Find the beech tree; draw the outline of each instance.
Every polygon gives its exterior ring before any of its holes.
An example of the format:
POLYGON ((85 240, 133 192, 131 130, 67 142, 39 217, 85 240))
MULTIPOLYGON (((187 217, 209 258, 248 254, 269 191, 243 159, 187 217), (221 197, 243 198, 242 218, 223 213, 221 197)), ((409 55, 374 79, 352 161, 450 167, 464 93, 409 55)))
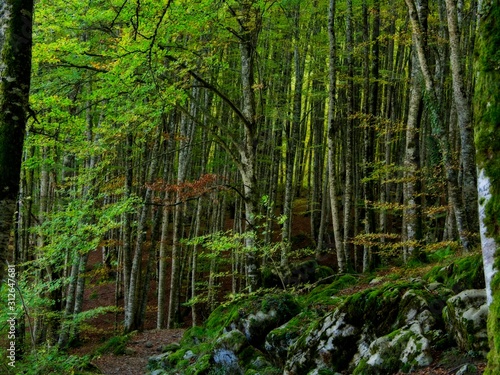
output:
POLYGON ((500 28, 497 20, 500 15, 500 3, 496 0, 484 0, 480 9, 479 32, 475 68, 477 75, 476 87, 474 96, 475 142, 477 150, 477 159, 479 174, 478 187, 482 250, 488 302, 490 306, 490 312, 488 318, 488 334, 490 346, 490 352, 488 356, 488 366, 484 374, 493 374, 498 373, 500 366, 499 334, 500 330, 499 322, 500 310, 499 274, 497 273, 500 241, 499 209, 500 189, 499 173, 500 169, 500 97, 500 74, 498 67, 500 44, 500 28))
POLYGON ((31 79, 32 29, 33 1, 21 0, 7 0, 0 3, 0 95, 0 173, 1 177, 0 182, 0 286, 3 281, 6 262, 13 259, 9 254, 9 246, 18 196, 24 138, 27 121, 30 115, 29 96, 31 79))
POLYGON ((23 249, 26 278, 44 298, 35 315, 39 339, 58 331, 61 348, 71 344, 85 311, 84 291, 91 283, 95 272, 115 286, 114 304, 94 313, 114 312, 117 327, 126 331, 144 328, 150 296, 157 295, 157 328, 180 325, 189 313, 195 325, 223 298, 223 286, 229 286, 233 294, 257 290, 264 274, 282 274, 302 260, 302 248, 314 249, 318 261, 341 273, 366 271, 380 263, 404 260, 442 248, 470 250, 475 246, 474 172, 471 163, 471 95, 474 82, 471 66, 476 2, 411 0, 394 4, 377 0, 346 1, 248 0, 181 2, 69 2, 40 0, 37 10, 31 97, 31 105, 36 116, 26 138, 20 207, 17 214, 18 246, 23 249))

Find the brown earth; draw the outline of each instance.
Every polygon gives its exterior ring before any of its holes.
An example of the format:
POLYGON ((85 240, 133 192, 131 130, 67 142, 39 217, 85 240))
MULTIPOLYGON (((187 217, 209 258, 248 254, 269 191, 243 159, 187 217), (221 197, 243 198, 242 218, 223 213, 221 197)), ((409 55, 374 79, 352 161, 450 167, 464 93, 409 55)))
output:
POLYGON ((126 347, 125 354, 121 355, 107 354, 95 359, 92 363, 102 374, 113 375, 142 375, 146 372, 148 360, 150 356, 161 353, 162 349, 165 345, 177 342, 181 339, 184 329, 166 329, 164 330, 150 330, 138 333, 133 336, 126 347))

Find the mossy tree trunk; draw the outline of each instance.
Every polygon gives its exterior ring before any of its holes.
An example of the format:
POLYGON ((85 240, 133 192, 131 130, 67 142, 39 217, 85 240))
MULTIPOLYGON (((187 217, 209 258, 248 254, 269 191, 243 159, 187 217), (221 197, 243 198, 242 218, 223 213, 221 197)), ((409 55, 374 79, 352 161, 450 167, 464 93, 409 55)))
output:
POLYGON ((0 7, 0 145, 0 286, 3 279, 8 253, 8 247, 19 186, 23 143, 27 117, 31 70, 32 22, 33 0, 0 0, 0 7))
POLYGON ((500 243, 500 116, 500 71, 499 67, 500 51, 500 0, 483 0, 479 30, 479 38, 476 56, 476 82, 474 106, 475 128, 475 141, 477 150, 478 178, 478 189, 480 213, 481 238, 486 281, 490 304, 490 311, 488 325, 488 334, 490 342, 490 353, 488 357, 488 367, 484 374, 499 374, 500 368, 500 276, 496 271, 500 258, 500 254, 497 250, 500 243))

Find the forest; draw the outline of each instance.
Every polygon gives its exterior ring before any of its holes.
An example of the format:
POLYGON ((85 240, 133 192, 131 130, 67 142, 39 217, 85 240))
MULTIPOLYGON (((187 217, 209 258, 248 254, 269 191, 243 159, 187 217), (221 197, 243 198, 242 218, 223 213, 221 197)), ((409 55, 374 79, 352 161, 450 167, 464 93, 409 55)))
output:
MULTIPOLYGON (((0 2, 1 87, 0 142, 0 257, 1 265, 0 330, 3 338, 14 333, 18 363, 34 348, 41 353, 63 353, 82 342, 82 333, 93 319, 112 318, 111 330, 118 335, 144 330, 200 326, 221 303, 281 289, 295 292, 293 286, 314 282, 301 272, 306 261, 327 279, 347 275, 366 275, 376 270, 425 264, 438 252, 454 258, 483 252, 490 317, 490 372, 498 367, 500 302, 495 296, 499 281, 494 278, 494 254, 500 240, 500 134, 500 33, 498 0, 195 0, 111 0, 107 1, 7 0, 0 2), (97 287, 106 288, 106 297, 95 293, 97 287)), ((2 353, 1 366, 10 372, 7 355, 2 353)))

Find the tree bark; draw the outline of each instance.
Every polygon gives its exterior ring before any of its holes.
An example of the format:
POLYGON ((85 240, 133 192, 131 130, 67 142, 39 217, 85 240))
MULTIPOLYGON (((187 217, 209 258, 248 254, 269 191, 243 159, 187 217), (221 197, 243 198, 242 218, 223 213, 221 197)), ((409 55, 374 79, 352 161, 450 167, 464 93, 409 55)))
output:
POLYGON ((460 34, 457 10, 456 4, 456 0, 446 0, 447 17, 448 23, 450 54, 450 58, 453 86, 454 99, 458 118, 458 125, 460 133, 460 150, 462 173, 462 194, 464 202, 465 216, 469 231, 476 234, 478 230, 477 191, 477 183, 474 142, 473 136, 471 106, 467 95, 462 66, 461 61, 460 34))
POLYGON ((500 368, 500 291, 498 287, 500 279, 497 268, 500 257, 498 250, 500 246, 500 227, 498 220, 500 213, 500 181, 498 177, 500 169, 500 118, 500 72, 498 68, 498 59, 500 48, 500 25, 498 21, 500 17, 500 0, 483 0, 480 10, 481 17, 479 21, 477 52, 475 64, 476 76, 476 85, 474 98, 475 142, 477 150, 477 161, 479 172, 478 187, 482 250, 488 300, 490 304, 488 322, 488 335, 490 346, 490 352, 488 356, 488 365, 484 374, 489 375, 499 374, 500 368))
POLYGON ((332 215, 332 219, 339 274, 345 272, 345 260, 342 234, 340 228, 339 204, 337 198, 337 192, 336 192, 338 176, 336 170, 336 137, 338 133, 335 119, 336 91, 336 66, 337 62, 336 49, 335 21, 336 11, 335 0, 330 0, 329 9, 328 27, 329 39, 329 93, 328 116, 328 167, 329 193, 332 215))
POLYGON ((12 258, 9 254, 8 249, 19 187, 23 145, 29 105, 29 94, 31 79, 32 18, 33 6, 33 0, 1 0, 0 5, 0 29, 5 31, 0 37, 0 74, 1 78, 0 87, 0 224, 0 288, 3 281, 6 263, 12 258))
POLYGON ((445 131, 439 110, 439 99, 436 90, 425 50, 425 28, 422 27, 418 12, 414 0, 405 0, 408 6, 413 32, 416 49, 425 84, 425 91, 424 100, 429 110, 432 130, 433 134, 438 141, 443 160, 447 181, 449 185, 449 200, 454 209, 456 222, 462 247, 465 252, 470 251, 471 247, 470 233, 468 229, 463 202, 462 203, 458 181, 458 175, 454 163, 447 132, 445 131))

